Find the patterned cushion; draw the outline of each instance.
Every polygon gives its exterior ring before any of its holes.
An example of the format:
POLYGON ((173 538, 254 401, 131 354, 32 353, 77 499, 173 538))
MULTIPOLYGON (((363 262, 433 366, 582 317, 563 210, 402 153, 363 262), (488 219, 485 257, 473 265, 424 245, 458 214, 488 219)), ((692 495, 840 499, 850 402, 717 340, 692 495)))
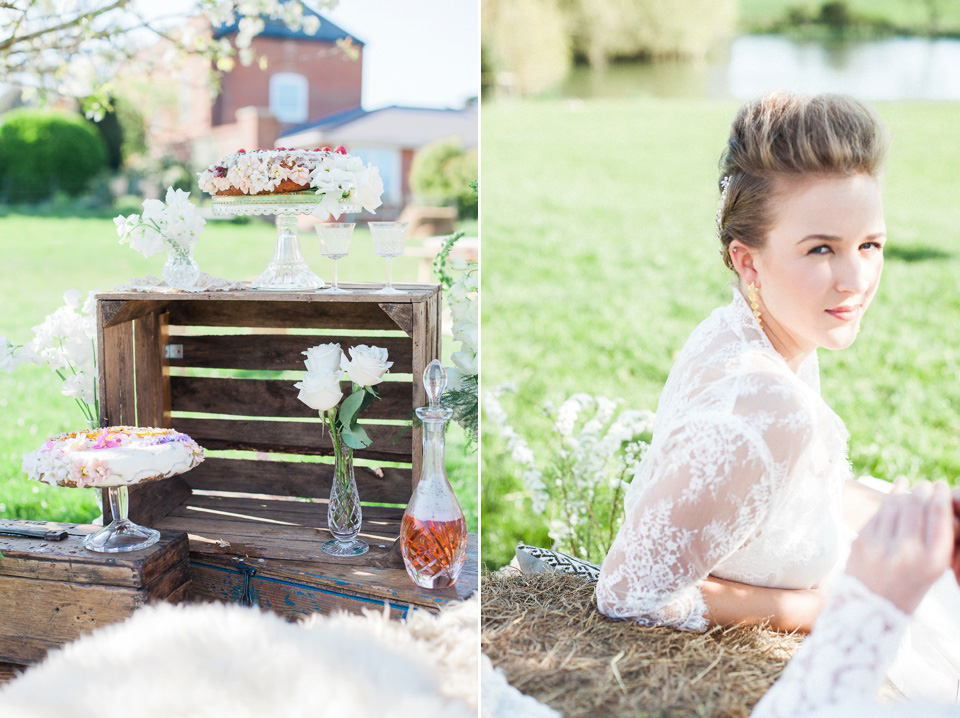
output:
POLYGON ((557 571, 579 576, 584 579, 593 582, 598 580, 600 567, 592 563, 553 550, 530 546, 520 543, 516 549, 516 556, 521 572, 526 574, 540 572, 557 571))

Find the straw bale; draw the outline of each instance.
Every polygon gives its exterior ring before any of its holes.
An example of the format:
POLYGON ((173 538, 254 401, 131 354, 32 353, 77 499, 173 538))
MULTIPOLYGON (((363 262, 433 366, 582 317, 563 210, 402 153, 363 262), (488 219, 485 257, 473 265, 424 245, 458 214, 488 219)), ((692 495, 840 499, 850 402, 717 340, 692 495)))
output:
POLYGON ((778 633, 765 627, 716 628, 702 634, 612 620, 598 613, 593 596, 594 585, 574 576, 556 573, 511 576, 488 574, 482 579, 482 650, 505 674, 512 686, 561 712, 567 718, 610 716, 748 716, 753 706, 773 683, 802 640, 801 636, 778 633))

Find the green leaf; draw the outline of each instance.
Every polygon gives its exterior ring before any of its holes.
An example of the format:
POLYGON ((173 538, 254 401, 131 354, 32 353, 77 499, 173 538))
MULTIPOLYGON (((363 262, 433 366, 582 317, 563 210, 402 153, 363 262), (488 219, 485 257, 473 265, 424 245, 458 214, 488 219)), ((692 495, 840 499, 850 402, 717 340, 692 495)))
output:
POLYGON ((358 389, 349 395, 342 403, 339 410, 338 419, 340 424, 345 428, 349 428, 356 425, 357 415, 361 409, 365 394, 362 389, 358 389))
POLYGON ((343 442, 350 448, 355 450, 359 449, 363 449, 370 445, 371 440, 362 426, 357 425, 353 427, 342 429, 340 435, 343 442))

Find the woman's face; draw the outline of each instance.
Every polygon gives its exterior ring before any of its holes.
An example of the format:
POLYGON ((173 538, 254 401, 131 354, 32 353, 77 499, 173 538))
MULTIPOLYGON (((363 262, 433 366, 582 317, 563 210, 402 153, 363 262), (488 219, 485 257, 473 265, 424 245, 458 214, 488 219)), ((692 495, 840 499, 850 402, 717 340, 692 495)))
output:
MULTIPOLYGON (((805 355, 818 347, 833 349, 845 348, 854 341, 862 318, 877 289, 883 265, 883 247, 886 237, 879 187, 875 179, 864 173, 845 177, 826 177, 777 180, 775 187, 774 222, 763 249, 751 250, 740 245, 738 252, 748 250, 761 301, 761 316, 770 335, 790 353, 805 355)), ((747 284, 752 280, 740 272, 747 284)))

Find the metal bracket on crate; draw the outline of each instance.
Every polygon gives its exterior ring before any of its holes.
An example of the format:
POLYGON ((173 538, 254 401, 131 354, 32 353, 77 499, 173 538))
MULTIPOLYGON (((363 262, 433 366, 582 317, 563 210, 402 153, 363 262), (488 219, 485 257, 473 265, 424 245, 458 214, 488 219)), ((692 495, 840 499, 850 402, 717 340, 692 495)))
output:
POLYGON ((246 606, 253 606, 252 587, 251 579, 257 573, 257 569, 246 564, 242 558, 238 558, 235 567, 243 575, 243 582, 240 599, 240 604, 246 606))
POLYGON ((183 359, 183 344, 167 344, 164 348, 164 357, 167 359, 183 359))

